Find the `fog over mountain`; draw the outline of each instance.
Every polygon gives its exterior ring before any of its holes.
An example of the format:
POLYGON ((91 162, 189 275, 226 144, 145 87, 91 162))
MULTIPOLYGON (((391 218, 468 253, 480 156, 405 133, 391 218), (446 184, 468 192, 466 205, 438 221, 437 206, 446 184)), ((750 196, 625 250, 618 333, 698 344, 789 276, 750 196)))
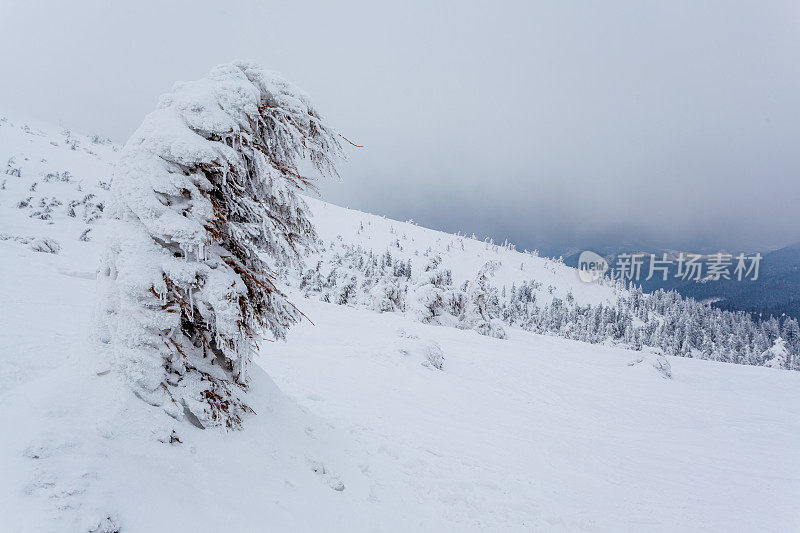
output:
POLYGON ((800 32, 800 5, 791 1, 630 4, 619 2, 565 4, 561 2, 451 3, 406 2, 391 6, 349 1, 314 6, 256 1, 160 3, 148 0, 125 4, 40 2, 5 4, 0 22, 0 47, 15 54, 0 54, 0 66, 8 81, 0 86, 0 97, 7 108, 124 141, 176 78, 195 79, 216 64, 239 57, 254 59, 304 86, 346 136, 365 148, 350 150, 350 162, 342 168, 343 181, 323 184, 323 195, 331 201, 448 230, 514 241, 520 246, 558 255, 571 247, 596 247, 637 241, 642 247, 768 249, 800 241, 800 154, 795 145, 800 135, 800 32))

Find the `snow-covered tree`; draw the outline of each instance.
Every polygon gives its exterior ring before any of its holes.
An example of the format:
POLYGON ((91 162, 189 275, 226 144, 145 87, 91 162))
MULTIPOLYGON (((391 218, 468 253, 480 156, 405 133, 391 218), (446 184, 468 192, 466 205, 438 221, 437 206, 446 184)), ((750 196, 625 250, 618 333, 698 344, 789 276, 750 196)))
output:
POLYGON ((762 354, 763 365, 768 367, 784 369, 788 368, 789 356, 785 341, 779 336, 774 342, 773 346, 771 347, 762 354))
POLYGON ((142 399, 198 426, 240 427, 243 414, 249 411, 243 395, 247 388, 246 369, 260 334, 267 333, 280 340, 301 315, 276 285, 275 267, 299 261, 302 254, 317 239, 299 192, 313 187, 312 180, 300 173, 304 159, 324 175, 337 175, 333 163, 342 154, 337 135, 323 120, 306 95, 278 75, 243 61, 215 67, 205 79, 175 85, 173 92, 162 97, 156 110, 148 116, 123 149, 113 180, 113 203, 109 208, 113 235, 99 275, 102 294, 98 316, 100 339, 109 344, 116 364, 142 399))
POLYGON ((475 330, 481 334, 502 339, 506 337, 506 333, 499 320, 499 310, 497 289, 489 284, 489 279, 499 267, 499 261, 489 261, 481 267, 475 279, 470 282, 467 293, 469 303, 464 320, 466 326, 475 330))
POLYGON ((413 299, 412 311, 419 321, 430 323, 440 323, 444 320, 444 325, 455 325, 456 320, 448 311, 448 301, 452 286, 452 275, 449 269, 443 269, 441 255, 432 255, 424 267, 417 281, 413 299))
POLYGON ((405 308, 405 293, 396 277, 385 276, 374 285, 370 291, 370 295, 372 303, 372 308, 380 312, 392 312, 403 311, 405 308))

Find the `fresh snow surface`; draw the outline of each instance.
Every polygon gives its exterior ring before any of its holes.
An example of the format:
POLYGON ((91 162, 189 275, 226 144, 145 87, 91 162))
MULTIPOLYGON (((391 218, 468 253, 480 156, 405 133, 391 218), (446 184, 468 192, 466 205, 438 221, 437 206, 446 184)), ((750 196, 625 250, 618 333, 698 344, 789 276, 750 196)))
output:
MULTIPOLYGON (((6 119, 0 127, 0 277, 3 308, 0 339, 0 531, 456 531, 483 530, 594 531, 799 531, 800 515, 800 373, 670 357, 671 380, 654 367, 661 360, 651 354, 570 341, 508 328, 508 339, 498 340, 466 330, 420 324, 404 314, 376 312, 303 299, 297 291, 289 294, 311 321, 292 329, 286 343, 264 343, 251 373, 249 401, 256 412, 240 432, 202 431, 138 400, 90 340, 98 258, 103 246, 103 220, 94 218, 117 153, 113 145, 41 124, 6 119), (70 201, 81 202, 88 193, 96 196, 74 207, 75 217, 66 214, 70 201), (58 253, 40 252, 44 241, 58 243, 58 253), (19 208, 17 202, 31 196, 35 205, 19 208), (68 170, 70 179, 44 177, 68 170), (78 240, 87 228, 90 241, 78 240)), ((548 260, 464 239, 465 249, 442 255, 457 280, 468 279, 489 259, 502 259, 501 280, 536 279, 562 296, 571 290, 577 299, 588 303, 615 298, 612 287, 580 284, 573 270, 548 260)), ((399 234, 409 258, 460 238, 311 200, 315 223, 324 241, 340 238, 382 252, 399 234)))

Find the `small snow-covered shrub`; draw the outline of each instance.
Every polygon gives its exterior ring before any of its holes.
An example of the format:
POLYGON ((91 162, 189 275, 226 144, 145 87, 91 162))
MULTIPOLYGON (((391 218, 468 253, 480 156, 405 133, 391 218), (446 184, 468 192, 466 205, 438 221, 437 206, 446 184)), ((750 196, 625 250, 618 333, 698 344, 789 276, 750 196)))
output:
POLYGON ((32 250, 39 252, 54 254, 58 254, 61 249, 61 246, 56 240, 48 238, 34 239, 29 245, 32 250))
POLYGON ((403 355, 417 359, 424 366, 437 369, 442 370, 444 366, 444 354, 440 345, 435 341, 431 340, 421 339, 416 335, 408 333, 405 329, 400 329, 397 333, 401 340, 399 350, 403 355))
POLYGON ((89 533, 118 533, 122 530, 114 516, 109 515, 90 524, 86 531, 89 533))
POLYGON ((14 157, 10 157, 7 162, 7 167, 4 174, 15 177, 21 177, 21 169, 16 166, 14 157))
POLYGON ((98 277, 102 296, 98 310, 100 339, 109 344, 115 362, 140 398, 198 426, 239 427, 248 408, 243 396, 247 388, 246 369, 258 336, 267 331, 276 339, 284 338, 287 328, 302 317, 277 286, 276 267, 299 260, 317 236, 307 217, 305 201, 296 193, 314 186, 311 179, 299 173, 300 160, 307 159, 323 174, 336 175, 333 161, 342 154, 336 133, 324 122, 306 95, 282 78, 251 63, 237 62, 217 67, 203 80, 176 84, 172 93, 162 97, 157 110, 149 115, 127 143, 118 162, 112 184, 113 198, 107 210, 113 235, 98 277))
POLYGON ((422 364, 425 366, 429 366, 437 369, 442 370, 444 365, 444 354, 439 344, 434 341, 430 341, 425 347, 425 360, 422 364))
POLYGON ((672 373, 671 366, 668 360, 658 348, 646 347, 636 359, 627 364, 630 366, 635 366, 640 364, 651 365, 664 379, 672 379, 672 373))

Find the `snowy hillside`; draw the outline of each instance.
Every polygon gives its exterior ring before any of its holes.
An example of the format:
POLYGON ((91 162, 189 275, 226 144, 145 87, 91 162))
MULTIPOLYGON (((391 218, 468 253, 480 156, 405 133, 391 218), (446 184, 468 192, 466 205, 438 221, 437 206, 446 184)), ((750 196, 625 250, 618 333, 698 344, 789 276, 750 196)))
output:
MULTIPOLYGON (((83 238, 94 239, 102 223, 95 224, 106 200, 118 148, 105 139, 91 138, 35 121, 16 121, 6 118, 0 122, 1 147, 0 161, 6 160, 6 170, 0 181, 4 182, 3 206, 9 208, 16 206, 21 210, 16 216, 9 216, 3 233, 15 236, 33 234, 41 238, 57 235, 64 240, 90 230, 83 238), (54 227, 69 226, 71 233, 54 227)), ((398 259, 411 260, 416 270, 421 269, 426 254, 433 252, 442 255, 444 267, 452 271, 455 285, 471 279, 487 261, 496 261, 500 263, 492 278, 497 286, 518 284, 534 279, 540 283, 540 298, 560 297, 564 299, 571 291, 579 304, 609 303, 617 299, 612 287, 581 282, 574 269, 534 253, 520 253, 510 245, 502 246, 424 228, 408 222, 400 222, 334 205, 312 198, 305 198, 311 207, 312 219, 325 249, 342 242, 380 255, 388 250, 398 259)), ((306 261, 313 264, 313 256, 306 261)))
POLYGON ((344 242, 381 255, 389 250, 395 259, 412 260, 412 265, 421 267, 426 253, 436 253, 442 257, 444 267, 452 271, 454 286, 472 279, 484 264, 490 261, 498 261, 499 265, 491 279, 496 286, 519 284, 535 279, 542 285, 537 291, 540 298, 549 300, 553 295, 564 299, 571 291, 580 304, 591 304, 606 303, 616 300, 616 294, 610 286, 581 283, 576 270, 551 259, 539 257, 537 253, 516 251, 512 245, 501 245, 423 228, 412 223, 396 221, 354 210, 344 209, 338 206, 309 198, 314 223, 324 243, 332 244, 344 242))
MULTIPOLYGON (((800 370, 800 324, 790 317, 757 321, 742 312, 726 312, 661 290, 646 299, 638 290, 627 290, 621 282, 583 283, 573 268, 531 252, 516 251, 513 245, 483 242, 340 207, 306 197, 320 241, 318 252, 307 257, 305 270, 298 271, 294 265, 273 265, 291 286, 299 289, 306 298, 373 309, 407 313, 425 322, 481 331, 485 334, 502 336, 507 326, 598 344, 620 345, 637 349, 647 345, 672 355, 761 366, 776 366, 768 360, 770 351, 780 339, 785 340, 788 353, 784 368, 800 370), (488 309, 474 309, 475 290, 485 293, 488 309)), ((102 209, 109 195, 109 182, 118 148, 97 137, 89 138, 43 124, 34 125, 5 119, 0 128, 5 153, 0 153, 0 161, 7 160, 0 205, 18 208, 0 237, 47 250, 56 231, 55 247, 65 240, 103 240, 102 209)))
POLYGON ((511 317, 526 316, 509 294, 525 283, 526 295, 549 314, 528 329, 575 337, 552 324, 562 300, 566 325, 580 321, 577 309, 613 306, 636 295, 615 286, 580 283, 575 271, 553 260, 308 199, 323 246, 303 272, 289 271, 288 294, 309 319, 291 330, 287 342, 265 342, 250 376, 251 414, 240 432, 204 431, 173 419, 136 398, 91 340, 96 272, 104 238, 103 212, 118 148, 109 142, 26 120, 0 119, 0 266, 0 289, 4 310, 0 328, 0 472, 0 531, 454 531, 477 530, 593 531, 793 531, 800 528, 800 372, 666 356, 643 340, 647 320, 661 324, 669 313, 631 307, 632 333, 608 343, 605 329, 590 344, 529 331, 511 317), (422 291, 426 265, 437 255, 453 280, 440 288, 452 295, 476 289, 475 277, 488 262, 497 261, 488 277, 507 339, 478 334, 470 321, 419 320, 412 293, 422 291), (404 309, 377 313, 373 268, 395 268, 404 309), (337 302, 351 277, 357 277, 352 294, 337 302), (321 261, 321 276, 306 275, 321 261))

